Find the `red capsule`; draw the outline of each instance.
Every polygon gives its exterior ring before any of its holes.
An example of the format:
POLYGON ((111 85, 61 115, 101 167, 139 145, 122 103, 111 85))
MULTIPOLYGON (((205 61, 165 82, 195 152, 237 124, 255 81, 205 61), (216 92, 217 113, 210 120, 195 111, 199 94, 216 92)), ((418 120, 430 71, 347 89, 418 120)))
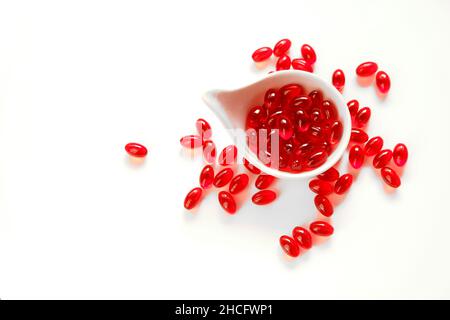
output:
POLYGON ((357 128, 352 128, 351 132, 351 136, 350 140, 353 142, 360 143, 364 143, 368 140, 368 136, 366 132, 364 130, 357 128))
POLYGON ((371 116, 371 109, 368 107, 364 107, 358 111, 355 117, 355 122, 358 127, 362 127, 366 125, 368 122, 371 116))
POLYGON ((283 39, 279 41, 278 41, 274 47, 273 52, 275 56, 279 57, 284 54, 290 49, 291 45, 291 41, 288 39, 283 39))
POLYGON ((218 188, 220 188, 226 185, 230 182, 233 177, 233 170, 230 168, 226 168, 217 173, 217 174, 214 179, 213 185, 218 188))
POLYGON ((213 185, 214 177, 214 170, 212 166, 210 165, 206 165, 201 172, 199 179, 200 185, 203 189, 207 189, 211 187, 213 185))
POLYGON ((261 172, 262 171, 250 163, 247 159, 243 158, 244 165, 247 169, 248 170, 253 173, 256 174, 260 174, 261 172))
POLYGON ((408 155, 408 150, 405 144, 400 143, 396 145, 393 151, 393 159, 395 164, 400 167, 405 165, 406 161, 407 163, 408 155))
POLYGON ((272 54, 272 49, 269 47, 263 47, 258 49, 252 54, 252 58, 255 62, 259 62, 269 59, 272 54))
POLYGON ((350 114, 352 117, 356 116, 357 113, 359 108, 359 103, 356 99, 349 101, 347 104, 350 114))
POLYGON ((205 140, 203 144, 203 156, 206 162, 209 163, 213 163, 215 162, 216 154, 216 148, 214 142, 211 140, 205 140))
POLYGON ((316 62, 316 54, 314 50, 310 45, 306 44, 304 44, 303 46, 302 44, 301 51, 302 57, 303 57, 305 61, 312 65, 313 64, 316 62))
POLYGON ((330 123, 338 119, 338 113, 336 108, 334 104, 331 102, 327 100, 324 100, 322 104, 322 110, 324 117, 324 121, 328 123, 330 123))
POLYGON ((266 189, 275 181, 275 177, 270 175, 264 174, 262 174, 258 176, 255 182, 255 184, 256 188, 261 189, 266 189))
POLYGON ((310 168, 316 168, 320 166, 325 163, 328 157, 328 153, 326 151, 322 150, 318 150, 316 151, 311 153, 308 159, 307 160, 307 166, 310 168))
POLYGON ((292 234, 293 239, 296 240, 299 246, 305 249, 310 249, 312 246, 312 238, 310 232, 306 229, 302 227, 298 226, 293 229, 292 234))
POLYGON ((218 160, 220 165, 223 166, 231 165, 235 163, 237 158, 237 155, 238 151, 236 146, 232 145, 225 147, 220 154, 218 160))
POLYGON ((334 211, 333 206, 330 201, 327 197, 321 195, 317 195, 314 200, 315 205, 319 212, 323 215, 327 217, 330 217, 333 213, 334 211))
POLYGON ((180 140, 181 145, 184 147, 193 149, 194 148, 198 148, 202 146, 203 145, 203 141, 201 137, 198 135, 187 135, 189 136, 182 137, 180 140))
POLYGON ((277 61, 276 65, 276 69, 277 71, 282 70, 286 70, 290 69, 291 64, 291 60, 289 56, 285 55, 282 55, 277 61))
POLYGON ((316 179, 314 179, 309 182, 309 189, 315 193, 322 195, 328 195, 332 193, 333 192, 333 188, 331 184, 329 182, 322 180, 316 179))
POLYGON ((371 138, 366 144, 364 148, 366 156, 372 156, 376 154, 381 151, 384 142, 382 138, 378 136, 371 138))
POLYGON ((374 157, 373 162, 373 166, 378 169, 383 167, 387 165, 391 160, 393 156, 392 150, 386 149, 381 151, 374 157))
POLYGON ((272 202, 276 199, 276 194, 274 191, 270 190, 263 190, 256 193, 252 196, 252 202, 257 205, 264 205, 268 204, 272 202))
POLYGON ((147 148, 144 146, 138 143, 127 143, 125 147, 126 152, 131 156, 141 158, 146 156, 148 152, 147 148))
POLYGON ((353 176, 350 174, 343 174, 336 182, 334 188, 334 192, 337 194, 341 195, 348 191, 348 190, 351 186, 353 181, 353 176))
POLYGON ((231 214, 234 214, 236 211, 236 203, 233 197, 229 192, 225 191, 221 191, 218 195, 218 199, 220 204, 224 210, 231 214))
POLYGON ((311 232, 317 235, 322 236, 329 236, 333 234, 334 230, 334 228, 328 223, 324 221, 316 221, 310 224, 310 228, 311 232))
POLYGON ((313 72, 313 68, 311 64, 306 61, 305 59, 301 58, 297 58, 292 60, 292 68, 296 70, 300 70, 312 73, 313 72))
POLYGON ((341 140, 343 133, 343 127, 341 122, 339 121, 335 121, 331 126, 330 132, 329 139, 330 144, 333 145, 337 144, 341 140))
POLYGON ((299 246, 295 240, 288 236, 284 235, 280 237, 279 241, 282 248, 284 252, 288 255, 292 257, 298 257, 300 253, 300 249, 299 246))
POLYGON ((391 85, 390 78, 387 74, 387 73, 383 71, 379 71, 376 76, 376 84, 379 91, 384 94, 388 93, 389 90, 391 85))
POLYGON ((229 192, 232 194, 236 194, 244 190, 247 186, 249 182, 249 178, 247 174, 243 173, 243 174, 236 175, 231 181, 229 187, 229 192))
POLYGON ((288 140, 292 137, 294 133, 294 129, 292 123, 288 117, 282 116, 278 118, 276 123, 276 127, 279 131, 279 137, 284 140, 288 140))
POLYGON ((303 87, 298 84, 294 83, 290 83, 281 87, 279 91, 280 95, 280 99, 281 105, 282 107, 286 107, 290 105, 293 100, 294 99, 302 95, 304 91, 303 87))
POLYGON ((365 153, 361 146, 355 145, 350 149, 349 154, 349 162, 353 168, 358 169, 364 164, 365 153))
POLYGON ((266 91, 264 98, 264 105, 269 111, 270 113, 273 109, 274 110, 280 106, 281 100, 280 92, 278 90, 274 89, 270 89, 266 91))
POLYGON ((376 72, 378 69, 378 65, 374 62, 365 62, 361 64, 356 68, 356 73, 358 76, 365 77, 371 76, 376 73, 376 72))
POLYGON ((318 175, 317 177, 322 180, 331 182, 336 181, 339 177, 339 171, 333 167, 331 167, 331 168, 324 172, 318 175))
POLYGON ((203 192, 201 188, 198 187, 193 189, 186 195, 184 202, 184 207, 188 210, 192 209, 193 208, 198 204, 203 192))
POLYGON ((398 188, 401 184, 401 180, 397 173, 392 169, 388 167, 383 167, 381 170, 381 175, 385 183, 394 188, 398 188))
POLYGON ((266 123, 268 116, 267 109, 264 108, 260 106, 256 106, 252 108, 251 108, 247 115, 246 124, 247 128, 251 128, 258 129, 265 123, 266 123))
POLYGON ((205 120, 201 118, 198 118, 196 122, 196 127, 197 131, 204 141, 205 140, 210 139, 212 135, 212 132, 210 124, 205 120))
POLYGON ((319 90, 314 90, 309 93, 309 97, 311 98, 311 106, 314 107, 321 107, 323 104, 323 93, 319 90))
POLYGON ((334 71, 332 78, 332 83, 335 88, 340 91, 342 91, 345 85, 345 76, 344 72, 340 69, 338 69, 334 71))

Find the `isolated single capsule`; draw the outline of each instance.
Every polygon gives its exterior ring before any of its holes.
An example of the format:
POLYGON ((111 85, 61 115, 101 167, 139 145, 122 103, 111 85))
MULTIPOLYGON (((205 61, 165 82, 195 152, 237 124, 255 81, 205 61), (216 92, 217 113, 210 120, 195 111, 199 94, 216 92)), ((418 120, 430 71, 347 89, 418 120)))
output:
POLYGON ((379 91, 384 94, 388 93, 388 92, 390 89, 391 83, 390 78, 387 74, 387 73, 383 71, 379 71, 376 76, 376 85, 379 91))
POLYGON ((256 62, 260 62, 266 60, 271 56, 273 51, 272 50, 270 47, 263 47, 254 51, 254 52, 252 55, 252 59, 256 62))
POLYGON ((297 58, 292 60, 292 68, 296 70, 299 70, 308 72, 312 73, 313 72, 313 68, 311 64, 306 61, 305 59, 301 58, 297 58))
POLYGON ((314 200, 315 205, 319 212, 323 215, 327 217, 330 217, 333 213, 334 211, 333 206, 329 199, 326 197, 321 195, 317 195, 314 200))
POLYGON ((332 83, 335 88, 340 91, 342 91, 345 85, 345 76, 344 72, 340 69, 336 69, 338 70, 335 70, 332 76, 332 83))
POLYGON ((357 145, 355 145, 350 149, 349 154, 349 162, 353 168, 358 169, 363 165, 365 156, 365 152, 364 152, 363 148, 357 145))
POLYGON ((365 77, 371 76, 376 73, 376 72, 378 69, 378 65, 374 62, 363 62, 365 63, 361 63, 356 69, 356 73, 358 76, 365 77))
POLYGON ((257 205, 264 205, 268 204, 272 202, 276 199, 276 194, 274 191, 270 190, 263 190, 256 193, 252 196, 252 202, 257 205))
POLYGON ((311 46, 307 44, 303 44, 301 48, 301 54, 305 61, 312 65, 313 64, 315 63, 317 59, 315 51, 312 46, 311 46))
POLYGON ((230 168, 225 168, 216 174, 215 179, 214 177, 213 185, 218 188, 224 187, 226 185, 232 180, 234 174, 232 169, 230 168))
POLYGON ((310 249, 312 246, 312 237, 309 231, 302 227, 298 226, 293 229, 292 234, 293 239, 297 241, 298 245, 304 249, 310 249))
POLYGON ((401 180, 397 173, 391 168, 389 167, 383 167, 381 170, 381 175, 385 183, 394 188, 398 188, 401 184, 401 180))
POLYGON ((126 152, 131 156, 139 158, 145 157, 147 155, 148 151, 146 147, 141 144, 137 143, 127 143, 125 147, 126 152))
POLYGON ((324 221, 316 221, 310 224, 310 231, 315 234, 321 236, 329 236, 333 234, 334 230, 334 228, 328 223, 324 221))
POLYGON ((290 49, 291 45, 291 41, 288 39, 283 39, 279 41, 278 41, 274 47, 273 52, 275 56, 279 57, 284 54, 290 49))
POLYGON ((198 135, 187 135, 189 136, 185 136, 180 139, 180 142, 183 147, 190 148, 192 149, 201 147, 203 145, 203 141, 201 137, 198 135))
POLYGON ((382 138, 378 136, 371 138, 365 145, 364 149, 366 156, 372 156, 380 152, 383 146, 384 142, 382 138))
POLYGON ((247 186, 249 182, 249 178, 247 174, 243 173, 242 174, 236 175, 231 181, 229 187, 229 192, 232 194, 236 194, 244 190, 247 186))
POLYGON ((207 189, 211 187, 213 185, 214 179, 214 170, 212 166, 210 165, 206 165, 201 171, 199 179, 200 185, 203 189, 207 189))
POLYGON ((405 144, 401 143, 399 143, 394 147, 393 154, 393 159, 396 165, 400 167, 403 166, 404 166, 408 159, 408 150, 405 144))
POLYGON ((229 192, 225 191, 221 191, 218 195, 218 199, 220 204, 224 210, 231 214, 233 214, 236 212, 237 206, 236 208, 236 203, 233 197, 229 192))
POLYGON ((300 249, 298 243, 292 238, 288 236, 284 235, 280 237, 279 242, 281 247, 286 254, 292 257, 298 257, 300 253, 300 249))
POLYGON ((274 181, 275 181, 275 177, 271 175, 265 174, 260 174, 257 178, 255 182, 255 184, 256 188, 261 189, 261 190, 266 189, 270 186, 271 186, 274 181))
POLYGON ((336 182, 334 188, 334 192, 337 194, 341 195, 348 191, 352 184, 353 180, 353 176, 350 174, 343 174, 336 182))
POLYGON ((184 207, 188 210, 189 210, 195 207, 199 202, 201 198, 203 192, 201 188, 197 187, 196 187, 189 192, 185 198, 184 203, 184 207))

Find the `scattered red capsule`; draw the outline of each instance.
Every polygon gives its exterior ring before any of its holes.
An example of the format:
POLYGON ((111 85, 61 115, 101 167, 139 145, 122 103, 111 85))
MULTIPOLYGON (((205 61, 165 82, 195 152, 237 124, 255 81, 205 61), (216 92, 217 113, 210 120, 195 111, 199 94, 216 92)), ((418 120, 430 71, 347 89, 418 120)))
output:
POLYGON ((213 185, 218 188, 224 187, 226 185, 232 180, 234 174, 232 169, 230 168, 225 168, 216 174, 215 179, 214 177, 213 185))
POLYGON ((329 182, 322 180, 318 179, 314 179, 309 182, 309 189, 315 193, 322 195, 328 195, 332 193, 333 192, 333 188, 331 184, 329 182))
POLYGON ((234 214, 236 211, 236 203, 233 197, 229 192, 225 191, 221 191, 218 195, 218 199, 220 204, 224 210, 231 214, 234 214))
POLYGON ((374 62, 365 62, 361 64, 356 68, 356 73, 358 76, 365 77, 371 76, 376 73, 378 69, 378 65, 374 62))
POLYGON ((339 177, 339 171, 333 167, 331 167, 331 168, 324 172, 318 175, 317 177, 322 180, 331 182, 336 181, 339 177))
POLYGON ((148 152, 147 148, 144 146, 138 143, 127 143, 125 147, 126 152, 131 156, 141 158, 146 156, 148 152))
POLYGON ((342 91, 345 85, 345 76, 344 72, 340 69, 336 69, 338 70, 335 70, 332 76, 332 83, 335 88, 340 91, 342 91))
POLYGON ((279 241, 282 248, 284 252, 288 255, 292 257, 298 257, 300 253, 300 249, 298 243, 292 238, 288 236, 284 235, 280 237, 279 241))
POLYGON ((285 55, 281 55, 277 61, 276 66, 276 70, 278 71, 282 70, 286 70, 290 69, 291 64, 291 60, 289 56, 285 55))
POLYGON ((264 174, 260 174, 257 178, 255 182, 255 184, 256 188, 261 189, 261 190, 266 189, 275 181, 275 177, 270 175, 264 174))
POLYGON ((397 173, 392 169, 389 167, 383 167, 381 170, 381 175, 385 183, 394 188, 398 188, 401 184, 401 180, 397 173))
POLYGON ((387 165, 391 160, 393 156, 392 150, 386 149, 381 151, 374 157, 373 162, 373 166, 378 169, 383 167, 387 165))
POLYGON ((279 41, 278 41, 274 47, 273 52, 275 56, 279 57, 286 53, 290 48, 291 46, 291 41, 288 39, 283 39, 279 41))
POLYGON ((353 142, 360 143, 364 143, 368 140, 368 136, 366 132, 364 130, 357 128, 352 128, 351 132, 351 136, 350 140, 353 142))
POLYGON ((364 127, 369 122, 371 115, 371 109, 368 107, 363 107, 365 108, 361 108, 357 113, 355 117, 355 122, 358 127, 364 127))
POLYGON ((319 212, 323 215, 327 217, 330 217, 333 213, 334 211, 333 206, 330 201, 327 197, 321 195, 317 195, 314 200, 315 205, 319 212))
POLYGON ((200 185, 203 189, 207 189, 211 187, 213 185, 214 179, 214 170, 212 166, 210 165, 206 165, 202 170, 199 179, 200 185))
POLYGON ((292 235, 293 239, 297 241, 298 245, 304 249, 310 249, 312 246, 312 238, 310 232, 306 229, 302 227, 298 226, 293 229, 292 235))
POLYGON ((219 157, 218 161, 221 166, 225 166, 234 164, 236 162, 237 156, 238 151, 236 146, 234 145, 230 145, 226 147, 225 147, 220 154, 219 157))
POLYGON ((260 62, 266 60, 271 56, 273 51, 272 50, 270 47, 264 47, 257 49, 252 55, 252 59, 256 62, 260 62))
POLYGON ((363 165, 365 156, 365 152, 364 152, 363 148, 358 145, 355 145, 350 149, 349 154, 349 162, 353 168, 358 169, 363 165))
POLYGON ((357 113, 359 109, 359 103, 356 99, 349 101, 347 104, 350 114, 352 117, 356 116, 357 113))
POLYGON ((343 174, 336 182, 334 188, 334 192, 337 194, 341 195, 348 191, 348 190, 351 186, 353 181, 353 176, 350 174, 343 174))
POLYGON ((248 159, 243 158, 244 165, 247 169, 248 170, 252 173, 256 174, 260 174, 261 172, 261 170, 256 167, 247 160, 248 159))
POLYGON ((244 190, 247 186, 249 182, 249 178, 247 174, 243 173, 243 174, 236 175, 231 181, 229 187, 229 191, 231 194, 235 194, 239 193, 244 190))
POLYGON ((303 44, 301 48, 301 54, 305 61, 309 63, 311 65, 315 63, 317 59, 316 56, 315 50, 310 45, 306 44, 303 44))
POLYGON ((205 140, 210 139, 212 135, 212 132, 210 124, 205 120, 201 118, 198 118, 196 122, 196 127, 197 131, 202 139, 205 140))
POLYGON ((390 78, 387 74, 387 73, 383 71, 379 71, 376 76, 376 84, 379 91, 384 94, 388 93, 389 90, 391 85, 390 78))
POLYGON ((406 161, 407 163, 408 155, 408 150, 405 144, 400 143, 396 145, 393 151, 393 159, 395 164, 400 167, 405 165, 406 161))
POLYGON ((185 198, 184 203, 184 207, 188 210, 189 210, 195 207, 199 202, 201 198, 203 192, 201 188, 197 187, 196 187, 189 192, 185 198))
POLYGON ((214 142, 211 140, 205 140, 203 144, 203 156, 206 162, 211 164, 215 162, 216 156, 216 148, 214 142))
POLYGON ((292 68, 296 70, 300 70, 312 73, 313 72, 313 68, 311 64, 306 61, 305 59, 301 58, 297 58, 292 60, 292 68))
POLYGON ((202 146, 203 145, 203 141, 201 137, 198 135, 187 135, 189 136, 182 137, 180 140, 181 145, 184 147, 193 149, 194 148, 198 148, 202 146))
POLYGON ((366 156, 372 156, 380 152, 383 146, 384 142, 382 138, 378 136, 371 138, 366 144, 364 148, 366 156))
POLYGON ((324 221, 316 221, 312 223, 311 223, 309 229, 310 227, 311 232, 319 236, 329 236, 333 234, 334 230, 334 228, 328 223, 324 221))
POLYGON ((252 202, 257 205, 264 205, 268 204, 272 202, 276 199, 276 194, 274 191, 270 190, 263 190, 256 193, 252 196, 252 202))

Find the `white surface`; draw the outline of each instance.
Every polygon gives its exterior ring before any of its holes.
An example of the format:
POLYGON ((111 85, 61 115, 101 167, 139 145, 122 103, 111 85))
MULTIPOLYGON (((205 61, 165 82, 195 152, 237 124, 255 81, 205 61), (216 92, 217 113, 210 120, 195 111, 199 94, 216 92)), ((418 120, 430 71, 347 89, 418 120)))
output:
POLYGON ((450 1, 295 1, 289 2, 224 2, 166 1, 162 2, 100 1, 2 1, 0 5, 0 284, 0 298, 419 298, 450 298, 449 213, 448 205, 449 157, 448 143, 450 42, 450 1), (194 215, 181 209, 185 193, 196 184, 201 162, 180 151, 178 137, 193 132, 195 119, 201 115, 212 123, 216 141, 223 147, 228 138, 213 114, 201 102, 201 94, 208 89, 238 87, 262 77, 269 69, 257 71, 249 58, 255 47, 271 45, 284 36, 294 40, 293 57, 302 43, 312 44, 318 53, 317 74, 328 77, 338 66, 347 72, 346 100, 357 98, 374 109, 370 134, 384 136, 388 148, 405 141, 412 155, 403 176, 403 186, 395 193, 387 194, 372 169, 364 169, 344 202, 337 209, 332 221, 337 231, 329 241, 313 249, 292 264, 282 257, 277 237, 314 217, 313 197, 303 182, 282 182, 279 202, 260 209, 247 202, 235 216, 227 216, 218 205, 215 195, 210 194, 194 215), (358 87, 352 73, 357 63, 374 58, 393 80, 391 94, 381 103, 372 88, 358 87), (143 165, 131 165, 122 148, 128 141, 140 141, 149 147, 149 155, 143 165))

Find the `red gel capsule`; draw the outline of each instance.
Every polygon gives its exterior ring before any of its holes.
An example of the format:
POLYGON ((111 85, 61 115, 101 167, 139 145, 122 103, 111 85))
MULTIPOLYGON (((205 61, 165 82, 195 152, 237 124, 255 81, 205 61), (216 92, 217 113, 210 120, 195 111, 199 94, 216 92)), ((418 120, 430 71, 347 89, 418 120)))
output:
POLYGON ((291 121, 288 117, 282 116, 278 118, 276 123, 276 127, 279 131, 279 137, 284 140, 288 140, 292 137, 294 133, 294 129, 291 121))
POLYGON ((368 136, 366 132, 364 130, 357 128, 352 128, 351 132, 351 136, 350 140, 353 142, 360 143, 364 143, 368 140, 368 136))
POLYGON ((212 166, 210 165, 206 165, 201 171, 199 179, 200 185, 203 189, 207 189, 211 187, 213 185, 214 177, 214 170, 212 166))
POLYGON ((281 105, 282 107, 286 107, 290 105, 293 100, 294 99, 302 95, 304 91, 303 87, 298 84, 294 83, 290 83, 281 87, 279 91, 280 95, 280 99, 281 105))
POLYGON ((376 76, 376 85, 379 91, 384 94, 388 93, 389 90, 391 85, 390 78, 387 74, 387 73, 383 71, 379 71, 376 76))
POLYGON ((229 187, 229 192, 232 194, 236 194, 244 190, 247 186, 249 182, 249 178, 247 174, 243 173, 243 174, 236 175, 231 181, 229 187))
POLYGON ((334 230, 334 228, 328 223, 324 221, 316 221, 312 223, 311 223, 309 229, 310 227, 311 232, 319 236, 329 236, 333 234, 334 230))
POLYGON ((335 88, 340 91, 342 91, 345 85, 345 76, 344 72, 340 69, 336 69, 338 70, 335 70, 332 76, 332 83, 335 88))
POLYGON ((270 113, 273 109, 274 110, 280 106, 281 100, 280 92, 278 90, 274 89, 270 89, 266 91, 264 98, 264 105, 269 111, 270 113))
POLYGON ((331 184, 329 182, 322 180, 316 179, 314 179, 309 182, 309 189, 315 193, 322 195, 328 195, 332 193, 333 192, 333 188, 331 184))
POLYGON ((252 202, 257 205, 264 205, 268 204, 272 202, 276 199, 276 194, 274 191, 270 190, 263 190, 256 193, 252 196, 252 202))
POLYGON ((247 115, 246 124, 247 128, 251 128, 258 129, 265 123, 266 123, 268 116, 267 109, 264 108, 260 106, 256 106, 252 108, 251 108, 247 115))
POLYGON ((363 165, 365 156, 365 152, 364 152, 363 148, 357 145, 355 145, 350 149, 349 154, 349 162, 352 167, 356 169, 359 169, 363 165))
POLYGON ((383 146, 384 142, 382 138, 378 136, 371 138, 366 144, 364 148, 364 149, 366 156, 372 156, 380 152, 383 146))
POLYGON ((374 157, 373 162, 373 166, 378 169, 383 167, 387 165, 391 160, 393 155, 392 151, 388 149, 386 149, 381 151, 374 157))
POLYGON ((392 169, 388 167, 383 167, 381 170, 381 175, 385 183, 394 188, 398 188, 401 184, 401 180, 397 173, 392 169))
POLYGON ((201 137, 198 135, 187 135, 189 136, 182 137, 180 140, 180 142, 183 147, 190 148, 192 149, 201 147, 203 145, 203 141, 201 137))
POLYGON ((349 101, 347 104, 350 114, 352 117, 356 116, 357 113, 359 109, 359 103, 356 99, 349 101))
POLYGON ((314 200, 315 205, 319 212, 323 215, 327 217, 330 217, 333 213, 334 211, 333 206, 330 201, 327 197, 321 195, 317 195, 314 200))
POLYGON ((217 174, 214 179, 213 184, 215 187, 220 188, 226 185, 230 182, 233 177, 233 170, 230 168, 226 168, 217 173, 217 174))
POLYGON ((393 159, 395 164, 400 167, 405 165, 406 161, 407 163, 408 155, 408 150, 405 144, 400 143, 396 145, 393 151, 393 159))
POLYGON ((275 181, 275 177, 270 175, 264 174, 262 174, 258 176, 255 182, 255 184, 256 188, 261 189, 266 189, 275 181))
POLYGON ((318 175, 317 177, 322 180, 331 182, 336 181, 339 177, 339 171, 333 167, 331 167, 331 168, 324 172, 318 175))
POLYGON ((312 152, 311 154, 307 160, 307 166, 310 168, 316 168, 320 166, 325 163, 328 157, 328 153, 326 151, 322 150, 317 150, 319 151, 312 152))
POLYGON ((348 191, 348 190, 351 186, 353 181, 353 176, 350 174, 343 174, 336 182, 334 188, 334 192, 337 194, 341 195, 348 191))
POLYGON ((199 202, 201 198, 203 192, 201 188, 198 187, 193 189, 186 195, 184 202, 184 207, 188 210, 189 210, 195 207, 199 202))
POLYGON ((276 66, 276 70, 278 71, 282 70, 286 70, 290 69, 291 64, 291 60, 289 56, 285 55, 282 55, 277 61, 276 66))
POLYGON ((306 229, 302 227, 298 226, 293 229, 292 234, 293 239, 296 240, 299 246, 305 249, 310 249, 312 246, 312 238, 310 232, 306 229))
POLYGON ((233 197, 229 192, 225 191, 221 191, 218 195, 218 199, 220 204, 224 210, 231 214, 234 214, 236 211, 236 203, 233 197))
POLYGON ((292 238, 288 236, 284 235, 279 238, 280 245, 285 253, 290 256, 296 258, 294 257, 298 257, 300 253, 300 249, 298 243, 292 238))
POLYGON ((251 173, 256 174, 260 174, 261 172, 261 170, 256 167, 247 160, 248 159, 243 158, 244 165, 248 171, 249 170, 251 173))
POLYGON ((371 109, 368 107, 363 107, 365 108, 361 108, 357 113, 355 117, 355 122, 358 127, 363 127, 367 124, 370 119, 371 115, 371 109))
POLYGON ((292 60, 292 68, 296 70, 299 70, 308 72, 312 73, 313 72, 313 68, 311 64, 306 61, 305 59, 301 58, 297 58, 292 60))
POLYGON ((279 57, 284 54, 290 49, 291 45, 291 41, 288 39, 283 39, 279 41, 278 41, 274 47, 273 52, 275 56, 279 57))
POLYGON ((374 62, 363 62, 365 63, 361 63, 356 69, 356 73, 358 76, 365 77, 371 76, 376 73, 376 72, 378 69, 378 65, 374 62))
POLYGON ((335 121, 331 126, 330 132, 329 139, 330 144, 333 145, 337 144, 341 140, 343 133, 343 126, 341 122, 339 121, 335 121))
POLYGON ((205 140, 210 139, 212 135, 212 132, 210 124, 205 120, 201 118, 198 118, 196 122, 196 127, 197 131, 204 141, 205 140))
POLYGON ((125 147, 126 152, 131 156, 141 158, 146 156, 148 152, 147 148, 144 146, 138 143, 127 143, 125 147))
POLYGON ((211 140, 205 140, 203 144, 203 155, 204 159, 206 162, 211 164, 215 162, 216 154, 216 148, 214 142, 211 140))
POLYGON ((259 62, 269 59, 272 54, 272 49, 269 47, 263 47, 258 49, 252 54, 252 58, 255 62, 259 62))
POLYGON ((305 61, 312 65, 313 64, 315 63, 317 59, 315 51, 310 45, 306 44, 303 44, 301 48, 301 54, 305 61))
POLYGON ((231 165, 235 163, 237 158, 237 155, 238 151, 236 146, 232 145, 225 147, 220 154, 218 160, 220 165, 223 166, 231 165))

